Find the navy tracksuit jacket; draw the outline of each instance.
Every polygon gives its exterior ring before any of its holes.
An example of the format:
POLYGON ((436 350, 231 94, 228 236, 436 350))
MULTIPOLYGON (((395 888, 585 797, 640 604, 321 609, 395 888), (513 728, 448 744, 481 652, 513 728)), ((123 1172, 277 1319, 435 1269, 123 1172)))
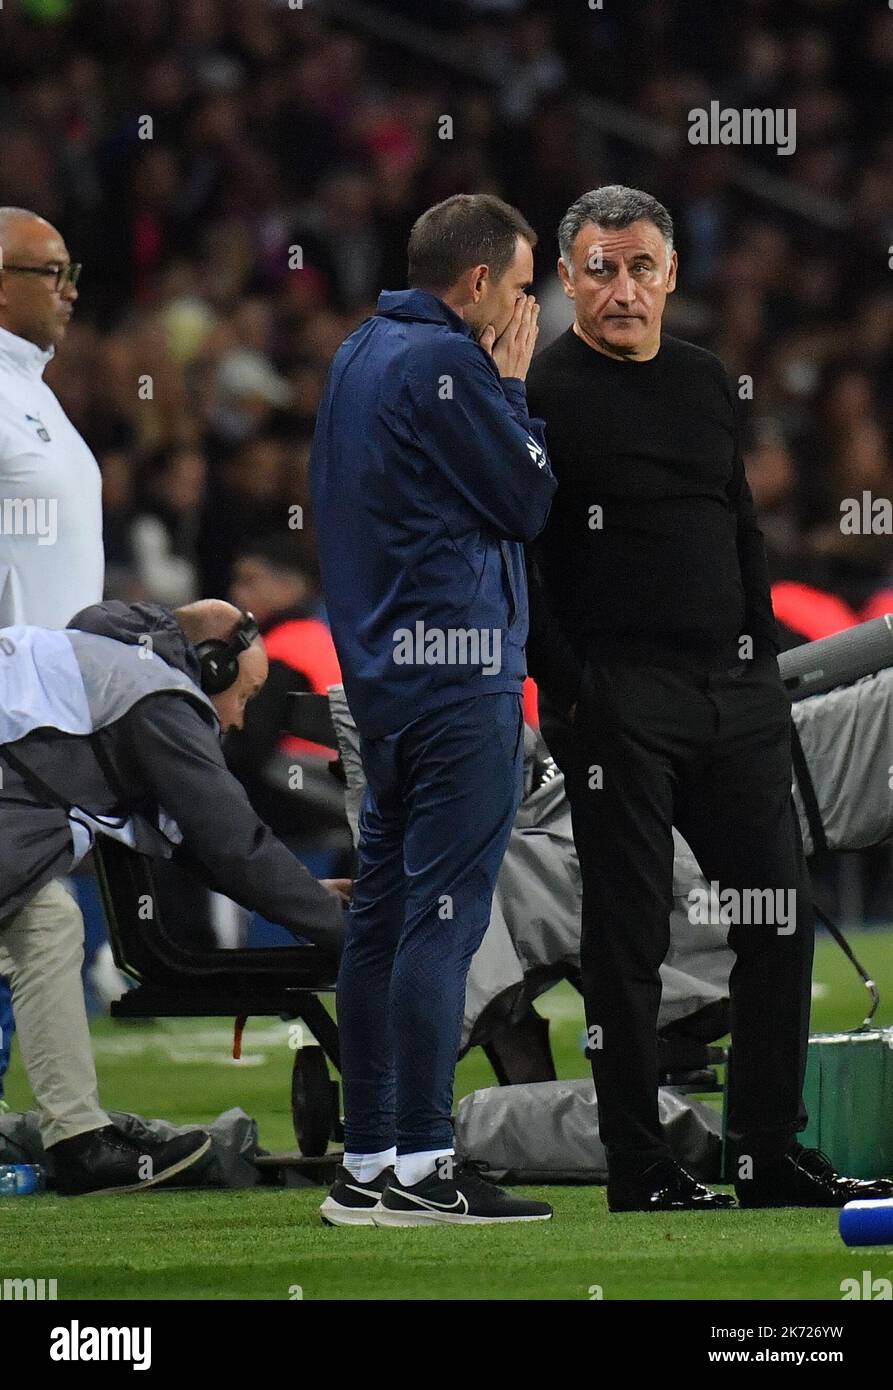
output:
POLYGON ((489 921, 493 890, 520 797, 523 747, 521 701, 528 622, 524 548, 544 527, 556 483, 547 462, 543 422, 529 419, 523 382, 504 379, 461 318, 435 296, 418 289, 381 294, 377 312, 347 339, 334 358, 318 416, 310 469, 325 600, 350 708, 358 727, 368 786, 360 818, 359 868, 338 987, 347 1152, 376 1153, 395 1145, 402 1154, 451 1146, 451 1101, 468 966, 489 921), (464 642, 470 632, 481 639, 477 648, 464 642))
POLYGON ((546 458, 543 422, 528 418, 524 383, 500 378, 496 366, 461 319, 436 297, 421 290, 382 293, 377 312, 345 340, 334 359, 318 415, 311 465, 313 499, 327 609, 351 711, 361 733, 372 738, 396 730, 420 713, 485 692, 520 691, 526 671, 527 599, 522 542, 531 542, 544 527, 556 485, 546 458), (396 631, 413 630, 418 619, 429 628, 498 629, 501 633, 501 672, 489 676, 476 666, 395 664, 396 631))

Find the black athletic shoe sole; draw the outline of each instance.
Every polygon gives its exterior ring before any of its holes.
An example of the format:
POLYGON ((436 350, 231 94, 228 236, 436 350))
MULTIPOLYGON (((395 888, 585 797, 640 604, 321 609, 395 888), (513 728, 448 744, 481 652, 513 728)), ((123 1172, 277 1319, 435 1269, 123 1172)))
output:
POLYGON ((401 1211, 386 1208, 382 1205, 372 1213, 372 1224, 379 1227, 406 1227, 442 1224, 487 1225, 552 1220, 552 1212, 536 1215, 514 1215, 492 1216, 476 1215, 447 1212, 437 1212, 427 1209, 415 1212, 401 1211))

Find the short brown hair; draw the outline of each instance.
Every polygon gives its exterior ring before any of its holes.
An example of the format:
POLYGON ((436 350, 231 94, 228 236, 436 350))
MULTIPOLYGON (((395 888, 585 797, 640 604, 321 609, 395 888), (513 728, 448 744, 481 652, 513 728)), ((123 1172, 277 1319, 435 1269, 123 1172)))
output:
POLYGON ((517 209, 492 194, 457 194, 431 207, 418 218, 411 231, 408 246, 408 285, 434 291, 450 288, 464 271, 477 264, 487 264, 492 278, 497 281, 503 276, 514 258, 518 235, 525 238, 533 249, 538 239, 536 233, 517 209))

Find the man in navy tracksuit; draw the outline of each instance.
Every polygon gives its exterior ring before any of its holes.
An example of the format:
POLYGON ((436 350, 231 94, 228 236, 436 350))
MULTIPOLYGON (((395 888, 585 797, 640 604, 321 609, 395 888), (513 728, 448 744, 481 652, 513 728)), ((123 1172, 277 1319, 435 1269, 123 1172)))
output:
POLYGON ((348 702, 359 731, 368 786, 360 817, 359 860, 349 930, 337 986, 345 1108, 345 1162, 321 1211, 328 1224, 398 1225, 548 1218, 549 1206, 511 1197, 454 1163, 450 1114, 468 968, 489 922, 493 890, 521 794, 523 727, 521 700, 528 618, 523 546, 543 530, 556 484, 547 461, 542 422, 528 418, 524 381, 536 338, 538 307, 528 294, 535 234, 517 211, 489 195, 458 195, 426 211, 410 233, 408 291, 381 293, 377 311, 348 338, 335 356, 318 417, 310 469, 323 584, 348 702))

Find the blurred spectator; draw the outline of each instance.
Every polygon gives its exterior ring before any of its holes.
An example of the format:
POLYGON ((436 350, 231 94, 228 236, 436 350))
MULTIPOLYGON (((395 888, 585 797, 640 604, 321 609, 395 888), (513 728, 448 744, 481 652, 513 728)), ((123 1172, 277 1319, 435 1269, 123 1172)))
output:
POLYGON ((177 608, 199 597, 197 542, 199 518, 205 490, 207 467, 203 455, 195 449, 185 447, 159 451, 146 464, 142 479, 143 495, 130 526, 129 537, 135 570, 142 587, 158 601, 177 608))
POLYGON ((327 772, 327 764, 335 756, 330 750, 287 734, 290 692, 324 693, 330 685, 341 683, 340 671, 331 635, 316 613, 320 597, 312 569, 295 534, 243 541, 235 560, 230 600, 256 616, 270 663, 270 675, 262 693, 246 707, 244 727, 226 739, 227 764, 245 786, 255 810, 287 843, 307 840, 340 826, 343 820, 337 785, 327 772))
MULTIPOLYGON (((839 506, 844 497, 890 496, 893 488, 893 286, 893 9, 878 0, 624 0, 601 7, 528 0, 365 0, 377 24, 360 30, 309 1, 294 10, 283 0, 70 0, 55 6, 0 5, 0 205, 32 206, 62 229, 74 259, 83 262, 77 317, 45 378, 102 466, 107 596, 170 601, 233 592, 254 609, 296 608, 298 623, 315 619, 314 543, 305 467, 317 406, 332 355, 385 289, 404 287, 407 234, 427 206, 458 191, 493 191, 521 208, 538 233, 534 289, 542 305, 540 349, 572 321, 555 272, 557 222, 582 190, 613 181, 650 189, 672 210, 680 259, 679 288, 667 307, 666 329, 720 353, 738 390, 747 467, 775 578, 828 591, 833 614, 877 614, 892 606, 893 537, 842 533, 839 506), (719 105, 797 110, 797 149, 781 159, 771 146, 692 146, 686 137, 692 108, 719 105), (286 550, 288 564, 238 554, 246 534, 286 550), (419 30, 429 41, 419 50, 408 41, 419 30)), ((271 732, 282 710, 266 722, 270 765, 284 752, 271 732)), ((295 815, 293 794, 278 809, 295 815)))
POLYGON ((379 289, 404 285, 407 231, 425 206, 464 188, 492 189, 522 207, 539 234, 535 290, 543 302, 541 346, 570 320, 554 274, 556 222, 584 188, 615 180, 650 188, 675 214, 681 283, 668 315, 668 328, 718 351, 739 384, 755 494, 779 572, 837 585, 849 602, 889 581, 892 560, 884 537, 841 537, 838 504, 856 488, 889 491, 891 471, 893 308, 889 263, 893 226, 893 11, 870 0, 745 0, 732 8, 704 0, 633 0, 598 10, 516 0, 397 0, 372 5, 387 38, 270 0, 73 0, 39 20, 14 5, 0 8, 0 203, 32 205, 61 225, 83 270, 78 320, 47 378, 103 465, 110 586, 149 597, 225 590, 239 531, 284 534, 291 504, 306 505, 304 459, 328 362, 341 341, 374 306, 379 289), (715 99, 723 105, 797 109, 797 148, 782 160, 772 147, 690 146, 689 112, 715 99), (820 201, 815 216, 757 193, 765 174, 820 201), (401 19, 434 36, 424 53, 406 45, 401 19))
POLYGON ((280 439, 269 432, 249 437, 233 451, 223 466, 217 483, 207 494, 199 529, 198 550, 202 567, 202 589, 205 594, 225 593, 229 587, 231 565, 236 551, 245 535, 267 536, 286 531, 289 518, 282 490, 284 466, 284 448, 280 439))

